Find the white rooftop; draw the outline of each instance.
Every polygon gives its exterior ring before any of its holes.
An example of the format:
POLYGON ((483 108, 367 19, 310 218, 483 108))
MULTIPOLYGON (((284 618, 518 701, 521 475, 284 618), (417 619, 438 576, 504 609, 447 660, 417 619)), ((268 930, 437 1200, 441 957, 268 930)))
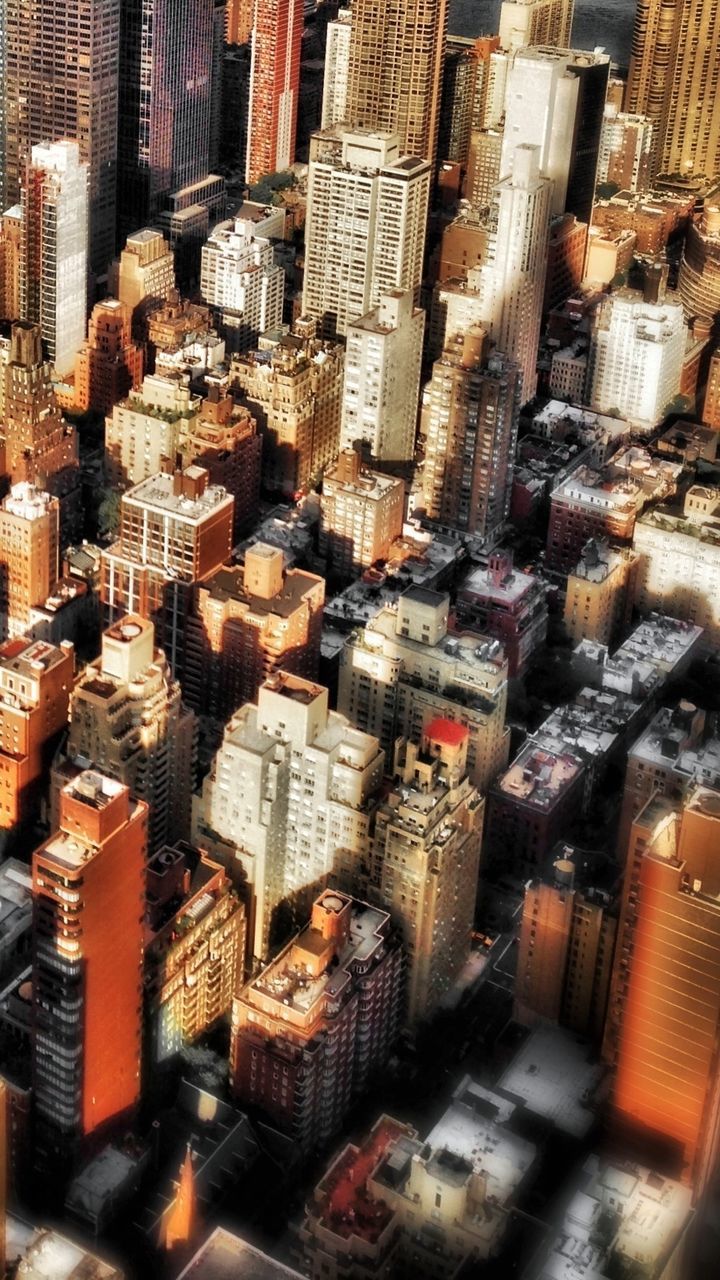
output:
POLYGON ((591 1104, 602 1076, 602 1068, 592 1056, 588 1043, 572 1032, 560 1027, 538 1027, 529 1036, 498 1083, 498 1088, 524 1101, 529 1111, 548 1120, 560 1131, 580 1139, 588 1133, 595 1119, 591 1104))

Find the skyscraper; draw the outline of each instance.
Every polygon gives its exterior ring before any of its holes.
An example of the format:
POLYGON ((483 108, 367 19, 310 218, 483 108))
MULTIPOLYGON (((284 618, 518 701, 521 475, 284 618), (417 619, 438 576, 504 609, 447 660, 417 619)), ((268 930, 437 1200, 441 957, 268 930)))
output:
POLYGON ((626 111, 647 116, 656 128, 653 170, 684 175, 714 175, 720 167, 720 14, 715 5, 695 0, 638 0, 624 107, 626 111))
POLYGON ((315 318, 326 335, 345 334, 350 321, 359 319, 379 304, 381 297, 394 289, 411 290, 417 296, 421 280, 430 182, 430 164, 402 150, 397 136, 369 132, 350 132, 339 127, 312 136, 308 185, 303 312, 315 318))
POLYGON ((373 311, 348 325, 345 364, 341 448, 351 448, 363 443, 375 462, 411 461, 414 453, 425 315, 422 309, 415 306, 412 291, 395 290, 381 298, 379 304, 373 311))
POLYGON ((569 48, 575 0, 503 0, 500 11, 499 35, 501 48, 509 53, 524 47, 543 45, 564 50, 569 48))
POLYGON ((275 252, 270 238, 256 234, 256 227, 250 219, 238 218, 218 224, 202 248, 200 287, 203 299, 210 305, 229 354, 256 348, 259 336, 267 330, 277 328, 282 321, 285 278, 283 269, 275 260, 275 252))
POLYGON ((447 0, 397 0, 393 3, 378 4, 376 0, 353 0, 351 30, 347 108, 347 119, 353 124, 376 131, 399 135, 402 153, 434 161, 437 144, 447 23, 447 0))
POLYGON ((351 27, 351 13, 349 9, 340 9, 337 20, 328 24, 321 122, 322 130, 347 120, 347 106, 351 27))
POLYGON ((143 921, 147 805, 132 801, 127 787, 88 769, 61 791, 59 829, 33 855, 34 932, 33 995, 33 1056, 37 1162, 45 1173, 59 1161, 73 1160, 85 1140, 98 1130, 127 1118, 139 1099, 142 1016, 143 921))
POLYGON ((106 272, 113 255, 115 242, 116 158, 118 115, 118 61, 121 0, 69 0, 62 4, 7 4, 3 6, 5 71, 5 97, 2 189, 3 209, 18 201, 24 164, 29 160, 32 146, 44 140, 75 139, 79 145, 81 160, 88 164, 90 201, 90 270, 98 277, 106 272))
POLYGON ((91 408, 100 413, 111 414, 115 404, 126 397, 132 388, 138 389, 142 378, 143 364, 143 349, 131 340, 130 309, 114 298, 109 298, 94 307, 89 324, 88 338, 78 353, 75 368, 75 403, 82 411, 91 408))
POLYGON ((50 360, 58 374, 65 375, 73 371, 76 356, 85 339, 88 287, 88 166, 81 162, 78 144, 72 140, 33 146, 30 161, 23 169, 21 176, 21 200, 23 220, 20 254, 19 289, 20 314, 24 320, 39 324, 50 360))
POLYGON ((246 180, 252 186, 264 175, 288 169, 295 159, 295 152, 302 35, 304 20, 304 0, 255 0, 253 23, 249 118, 247 135, 246 180))
POLYGON ((121 6, 120 109, 121 127, 118 134, 118 230, 122 238, 158 217, 171 194, 207 179, 211 166, 212 118, 215 68, 215 0, 125 0, 121 6))

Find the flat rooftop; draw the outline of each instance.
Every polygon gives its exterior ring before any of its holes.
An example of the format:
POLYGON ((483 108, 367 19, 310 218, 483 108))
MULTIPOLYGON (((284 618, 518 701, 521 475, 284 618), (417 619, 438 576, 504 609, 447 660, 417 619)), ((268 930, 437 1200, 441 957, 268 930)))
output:
MULTIPOLYGON (((463 1162, 466 1167, 463 1182, 470 1171, 484 1174, 487 1179, 487 1194, 502 1205, 513 1195, 536 1158, 536 1146, 506 1127, 516 1111, 514 1103, 466 1077, 455 1091, 453 1101, 427 1137, 426 1144, 434 1154, 445 1153, 463 1162)), ((452 1182, 452 1166, 446 1162, 445 1177, 452 1182)))
POLYGON ((313 1216, 317 1215, 322 1226, 344 1239, 356 1236, 368 1243, 375 1244, 394 1215, 384 1201, 371 1198, 366 1191, 367 1181, 391 1146, 408 1132, 406 1126, 385 1115, 373 1129, 366 1141, 360 1147, 348 1145, 319 1184, 313 1210, 313 1216))
POLYGON ((576 780, 581 770, 578 758, 568 752, 558 753, 539 746, 531 741, 523 749, 499 780, 497 785, 504 794, 538 808, 549 809, 576 780))
POLYGON ((603 1069, 593 1056, 589 1044, 572 1032, 560 1027, 538 1027, 528 1037, 498 1083, 499 1089, 524 1102, 529 1111, 549 1121, 553 1127, 570 1136, 580 1139, 589 1133, 595 1118, 591 1105, 603 1076, 603 1069))
POLYGON ((162 512, 173 514, 187 522, 199 523, 220 506, 231 504, 233 500, 224 487, 216 485, 210 485, 197 497, 174 493, 174 476, 164 473, 158 473, 133 487, 123 495, 122 501, 149 507, 162 512))
POLYGON ((181 1273, 177 1280, 302 1280, 301 1273, 277 1261, 242 1238, 223 1228, 217 1227, 181 1273))

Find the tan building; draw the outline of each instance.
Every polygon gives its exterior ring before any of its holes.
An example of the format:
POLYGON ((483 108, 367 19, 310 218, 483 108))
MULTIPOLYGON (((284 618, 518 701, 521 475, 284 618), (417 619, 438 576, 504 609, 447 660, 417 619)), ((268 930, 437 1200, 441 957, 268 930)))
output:
POLYGON ((521 1024, 532 1027, 540 1023, 560 1024, 598 1043, 603 1037, 617 923, 610 896, 602 891, 576 884, 577 867, 573 849, 560 847, 550 877, 530 881, 526 886, 519 940, 513 1016, 521 1024))
POLYGON ((344 369, 344 352, 339 344, 291 332, 271 345, 268 354, 250 353, 233 358, 231 369, 231 382, 256 419, 263 438, 262 474, 265 487, 290 497, 312 486, 337 455, 339 446, 344 369))
POLYGON ((357 890, 385 906, 403 933, 407 958, 406 1022, 411 1027, 432 1016, 453 987, 469 957, 477 888, 484 803, 467 776, 468 729, 440 716, 428 725, 417 744, 401 739, 396 746, 393 789, 377 809, 373 843, 365 870, 361 851, 350 850, 341 857, 340 884, 357 884, 357 890))
POLYGON ((482 266, 488 260, 490 234, 483 218, 482 211, 472 208, 460 213, 444 230, 441 243, 438 271, 438 279, 441 284, 452 279, 469 279, 470 272, 482 266))
POLYGON ((88 339, 78 353, 75 364, 74 394, 75 404, 83 411, 90 409, 106 414, 112 413, 114 405, 125 398, 132 389, 138 390, 142 379, 143 355, 142 348, 131 340, 130 314, 126 306, 115 299, 109 298, 94 307, 89 324, 88 339))
POLYGON ((58 647, 40 641, 19 638, 0 644, 0 831, 23 833, 26 824, 35 824, 46 797, 43 793, 53 753, 67 720, 68 705, 74 674, 74 650, 71 644, 64 642, 58 647))
POLYGON ((420 430, 425 452, 420 503, 427 519, 471 535, 490 546, 498 540, 509 514, 520 395, 520 371, 515 362, 489 347, 486 330, 474 325, 469 331, 451 336, 423 391, 420 430))
POLYGON ((683 247, 683 251, 678 280, 678 289, 686 318, 690 320, 698 318, 712 321, 720 311, 720 199, 717 193, 704 201, 701 214, 690 221, 683 247))
POLYGON ((402 0, 394 6, 378 6, 375 0, 354 0, 352 11, 346 118, 366 128, 399 135, 403 153, 434 161, 437 146, 447 23, 447 0, 402 0))
POLYGON ((720 430, 720 349, 716 349, 710 358, 702 416, 702 422, 715 430, 720 430))
POLYGON ((164 459, 175 460, 180 448, 181 435, 191 432, 196 424, 200 408, 200 397, 191 393, 188 376, 161 376, 154 374, 145 376, 141 387, 112 409, 112 416, 107 418, 105 442, 109 481, 114 487, 123 488, 138 484, 161 471, 164 459))
POLYGON ((183 419, 182 452, 187 464, 193 464, 208 470, 209 484, 224 487, 234 500, 233 517, 233 543, 257 521, 261 476, 262 441, 256 420, 245 406, 236 404, 232 396, 227 393, 227 378, 223 377, 207 377, 208 395, 201 401, 199 416, 183 419))
POLYGON ((637 245, 637 233, 632 230, 604 233, 598 226, 592 226, 589 230, 587 248, 587 260, 584 275, 585 280, 608 286, 617 276, 626 274, 632 262, 637 245))
POLYGON ((230 1056, 231 1087, 240 1101, 260 1108, 306 1152, 322 1146, 339 1130, 356 1096, 363 1091, 372 1073, 383 1069, 399 1029, 402 996, 402 950, 386 912, 329 889, 314 902, 309 923, 264 971, 254 979, 234 1002, 230 1056))
POLYGON ((716 1066, 720 1047, 720 795, 699 785, 679 804, 654 796, 640 812, 631 829, 604 1053, 615 1070, 611 1119, 620 1140, 631 1140, 654 1154, 653 1167, 690 1185, 699 1199, 715 1171, 720 1143, 720 1085, 716 1066))
POLYGON ((187 624, 184 690, 188 703, 198 712, 226 722, 244 703, 255 701, 261 683, 281 669, 309 680, 317 679, 325 590, 325 579, 296 568, 285 570, 283 550, 258 541, 246 550, 244 565, 226 565, 196 587, 193 612, 187 624))
POLYGON ((237 995, 242 981, 245 950, 245 911, 224 869, 204 853, 184 844, 159 849, 149 861, 147 866, 145 964, 145 1009, 151 1044, 147 1056, 149 1068, 172 1056, 230 1014, 233 998, 237 995))
POLYGON ((403 481, 362 467, 359 453, 351 449, 342 450, 336 465, 325 474, 321 501, 320 552, 326 557, 330 576, 342 580, 350 580, 388 556, 392 542, 402 531, 405 506, 405 487, 403 481))
POLYGON ((605 542, 590 539, 583 549, 581 557, 574 570, 568 576, 564 612, 565 625, 574 645, 585 639, 596 641, 614 648, 631 618, 635 597, 635 586, 638 569, 638 557, 630 548, 613 549, 605 542))
POLYGON ((173 252, 161 232, 145 228, 128 236, 125 246, 111 271, 110 281, 113 293, 130 310, 133 335, 143 339, 145 335, 145 326, 148 313, 159 306, 168 299, 175 288, 175 273, 173 252))
POLYGON ((91 764, 107 776, 125 784, 134 798, 144 800, 149 805, 148 846, 150 853, 189 835, 191 795, 194 786, 196 727, 194 714, 182 704, 180 686, 171 673, 163 651, 155 647, 153 623, 131 614, 104 631, 101 656, 86 667, 75 686, 70 700, 68 737, 53 767, 52 827, 57 826, 58 794, 65 783, 91 764))
POLYGON ((720 489, 694 484, 686 491, 683 506, 671 505, 648 510, 636 523, 633 544, 639 560, 637 577, 636 604, 644 612, 660 609, 671 616, 686 619, 704 628, 706 644, 715 645, 720 637, 720 489))
POLYGON ((524 47, 542 45, 564 50, 569 49, 574 6, 574 0, 503 0, 501 6, 499 32, 501 49, 511 52, 524 47))
POLYGON ((393 463, 412 460, 415 446, 425 314, 421 308, 414 306, 413 292, 396 290, 381 298, 378 307, 367 315, 349 324, 347 329, 341 437, 341 448, 365 447, 374 461, 393 463))
POLYGON ((607 103, 605 108, 600 143, 597 178, 598 184, 608 183, 625 192, 646 192, 651 188, 653 176, 654 130, 653 122, 643 115, 621 112, 613 103, 607 103))
POLYGON ((388 758, 392 757, 395 741, 401 736, 418 742, 430 723, 440 717, 452 721, 467 729, 467 772, 472 783, 483 793, 507 763, 510 734, 505 725, 508 667, 500 644, 477 636, 448 634, 449 596, 420 587, 411 587, 401 595, 396 606, 386 606, 361 630, 351 634, 341 654, 337 706, 358 728, 377 736, 388 758))
POLYGON ((9 494, 0 505, 0 627, 4 636, 14 637, 26 633, 30 627, 32 610, 45 604, 59 576, 59 504, 57 499, 27 483, 20 483, 13 486, 9 494))
POLYGON ((371 817, 384 770, 384 756, 375 738, 352 727, 344 716, 328 710, 328 689, 281 671, 267 680, 259 689, 257 704, 246 704, 228 723, 221 746, 194 806, 193 839, 233 868, 233 880, 239 872, 247 887, 249 930, 248 953, 256 962, 268 956, 276 942, 286 940, 294 921, 306 919, 314 894, 324 888, 342 856, 362 857, 369 849, 371 817))

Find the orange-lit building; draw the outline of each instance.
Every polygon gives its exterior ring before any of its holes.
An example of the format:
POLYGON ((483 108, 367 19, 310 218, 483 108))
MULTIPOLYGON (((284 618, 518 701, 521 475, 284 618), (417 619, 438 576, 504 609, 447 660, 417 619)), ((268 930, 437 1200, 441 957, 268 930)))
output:
POLYGON ((44 605, 58 579, 59 569, 59 501, 46 493, 36 490, 33 485, 24 482, 15 485, 0 506, 0 626, 4 634, 11 637, 25 634, 31 626, 31 609, 44 605))
POLYGON ((716 430, 720 430, 720 348, 715 351, 710 358, 702 417, 702 422, 716 430))
POLYGON ((233 1091, 244 1102, 262 1108, 280 1130, 287 1132, 306 1151, 324 1145, 340 1127, 356 1095, 363 1090, 371 1074, 384 1065, 398 1030, 402 995, 402 952, 387 913, 329 889, 314 902, 310 923, 234 1001, 230 1066, 233 1091))
POLYGON ((59 1160, 65 1165, 81 1152, 87 1140, 128 1119, 139 1100, 140 1085, 142 1013, 143 935, 147 805, 131 800, 128 788, 89 769, 62 790, 60 801, 60 829, 33 854, 34 927, 33 1002, 33 1060, 36 1115, 36 1164, 46 1174, 59 1160))
POLYGON ((692 1186, 698 1199, 715 1171, 720 1150, 720 1076, 717 1069, 720 1047, 720 794, 698 785, 681 806, 660 795, 653 796, 634 821, 630 834, 623 901, 604 1050, 615 1071, 611 1116, 618 1142, 652 1155, 653 1167, 692 1186))
POLYGON ((111 414, 113 406, 128 395, 130 390, 140 388, 143 372, 143 350, 131 338, 130 311, 124 304, 113 298, 109 298, 94 307, 89 323, 88 338, 76 357, 75 370, 75 405, 84 411, 91 408, 103 414, 111 414))
POLYGON ((187 703, 200 713, 210 715, 224 722, 244 703, 255 701, 261 684, 280 669, 312 681, 317 678, 325 592, 325 579, 298 569, 285 570, 283 550, 258 542, 246 550, 244 566, 226 565, 195 589, 194 608, 187 627, 184 690, 187 703))
POLYGON ((251 186, 265 175, 288 169, 294 161, 296 136, 302 36, 304 21, 304 0, 255 0, 253 27, 249 117, 247 133, 246 180, 251 186))
POLYGON ((60 647, 24 638, 8 641, 0 647, 0 829, 8 830, 38 818, 38 789, 44 779, 60 734, 67 721, 69 699, 74 675, 74 647, 65 641, 60 647))
POLYGON ((184 455, 188 461, 207 470, 210 485, 223 486, 234 499, 233 522, 233 542, 237 542, 244 533, 258 518, 261 475, 262 438, 258 431, 257 422, 246 407, 237 405, 216 379, 208 379, 208 397, 201 402, 199 418, 195 420, 182 444, 184 455))
POLYGON ((548 249, 543 311, 546 312, 560 305, 575 293, 583 278, 588 234, 588 224, 578 221, 572 213, 564 213, 551 221, 548 249))
POLYGON ((246 44, 250 39, 253 22, 254 0, 228 0, 225 17, 226 44, 246 44))

